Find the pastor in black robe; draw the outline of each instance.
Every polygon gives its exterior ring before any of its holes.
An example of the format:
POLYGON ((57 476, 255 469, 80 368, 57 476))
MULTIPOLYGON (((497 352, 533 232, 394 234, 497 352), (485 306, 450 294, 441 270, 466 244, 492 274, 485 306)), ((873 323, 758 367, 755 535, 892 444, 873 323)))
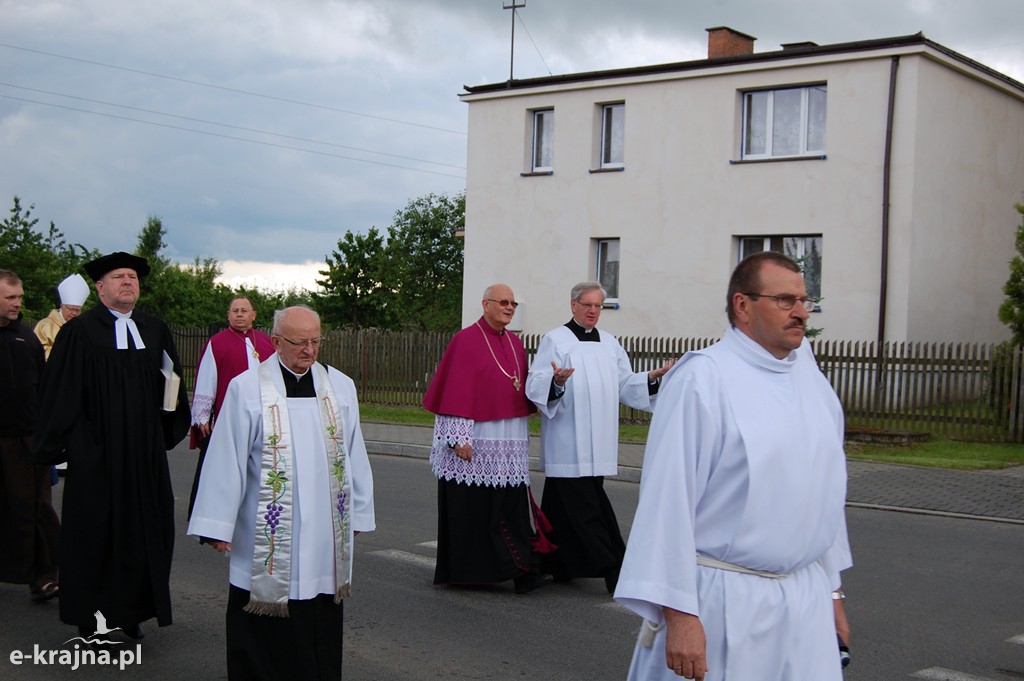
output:
POLYGON ((131 314, 146 348, 138 350, 129 333, 127 350, 116 350, 113 314, 100 304, 64 326, 57 337, 43 373, 35 448, 35 461, 50 464, 68 461, 62 509, 60 617, 66 623, 90 628, 96 620, 94 612, 102 612, 109 626, 127 627, 154 617, 161 627, 172 622, 169 583, 174 537, 173 496, 166 452, 183 439, 189 427, 190 415, 184 384, 180 386, 176 412, 162 411, 164 380, 160 368, 165 350, 180 377, 182 370, 170 330, 162 320, 136 310, 131 314))

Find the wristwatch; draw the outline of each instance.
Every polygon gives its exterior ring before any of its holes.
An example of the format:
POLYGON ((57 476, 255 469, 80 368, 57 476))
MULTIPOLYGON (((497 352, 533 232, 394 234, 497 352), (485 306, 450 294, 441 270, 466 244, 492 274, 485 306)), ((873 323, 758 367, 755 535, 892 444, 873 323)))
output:
POLYGON ((841 588, 832 592, 832 599, 842 601, 846 599, 845 593, 841 588))

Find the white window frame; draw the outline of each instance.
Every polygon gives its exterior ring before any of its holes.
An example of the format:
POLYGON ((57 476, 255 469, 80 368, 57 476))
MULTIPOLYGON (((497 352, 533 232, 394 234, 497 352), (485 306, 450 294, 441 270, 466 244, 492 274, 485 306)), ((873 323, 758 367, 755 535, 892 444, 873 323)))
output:
POLYGON ((599 167, 603 169, 620 169, 624 167, 624 122, 625 106, 624 102, 602 104, 602 114, 601 119, 599 167))
POLYGON ((553 172, 553 144, 554 108, 537 109, 532 112, 533 128, 531 153, 530 162, 531 172, 553 172))
POLYGON ((594 240, 595 250, 595 275, 594 279, 602 284, 608 294, 605 300, 606 304, 618 302, 621 268, 621 246, 619 238, 602 238, 594 240), (609 263, 614 263, 614 267, 608 267, 609 263), (608 281, 609 277, 612 281, 608 281))
POLYGON ((741 157, 746 160, 777 158, 795 158, 811 156, 823 156, 826 152, 827 122, 827 84, 821 83, 814 85, 742 91, 741 157), (775 93, 788 92, 800 92, 799 127, 797 149, 794 153, 777 152, 775 137, 775 93), (764 150, 753 150, 749 149, 751 118, 754 114, 751 99, 758 96, 765 96, 763 117, 759 116, 758 121, 764 132, 764 150), (824 96, 820 135, 810 135, 810 129, 815 120, 811 115, 811 92, 820 93, 824 96), (820 137, 820 144, 814 141, 814 137, 820 137))
POLYGON ((818 300, 822 299, 821 288, 821 278, 823 254, 823 240, 821 234, 799 234, 785 235, 778 234, 764 236, 760 235, 738 236, 738 262, 747 256, 757 252, 770 251, 779 252, 796 260, 805 276, 805 283, 809 296, 818 300), (808 262, 817 250, 817 263, 808 262), (752 247, 760 241, 760 248, 752 247))

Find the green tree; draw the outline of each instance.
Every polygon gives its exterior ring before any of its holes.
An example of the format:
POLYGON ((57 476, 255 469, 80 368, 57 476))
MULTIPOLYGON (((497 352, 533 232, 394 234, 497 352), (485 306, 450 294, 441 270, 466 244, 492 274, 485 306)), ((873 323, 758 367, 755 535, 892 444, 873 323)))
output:
POLYGON ((150 215, 138 236, 135 255, 145 258, 149 263, 152 273, 158 273, 170 264, 170 260, 161 253, 167 244, 164 239, 167 233, 162 224, 161 218, 150 215))
POLYGON ((1017 343, 1024 343, 1024 203, 1018 203, 1014 205, 1021 217, 1021 223, 1017 228, 1015 242, 1016 254, 1010 261, 1010 275, 1002 290, 1007 297, 1000 306, 998 312, 999 320, 1008 325, 1013 335, 1013 340, 1017 343))
MULTIPOLYGON (((25 293, 22 309, 25 319, 35 321, 47 315, 59 302, 56 287, 61 280, 73 273, 85 274, 82 265, 99 255, 98 251, 88 249, 80 244, 67 243, 64 235, 51 221, 45 234, 37 230, 38 219, 31 216, 35 205, 24 208, 18 196, 14 196, 9 214, 0 224, 0 267, 14 272, 22 279, 25 293)), ((95 294, 89 300, 95 302, 95 294)))
POLYGON ((394 265, 390 260, 383 235, 374 227, 364 235, 348 231, 337 243, 337 248, 325 258, 326 269, 319 272, 323 279, 315 280, 322 291, 316 298, 316 307, 326 326, 393 329, 400 321, 396 310, 397 298, 394 290, 388 287, 388 282, 393 280, 394 265))
POLYGON ((388 246, 389 258, 396 266, 399 312, 405 325, 425 331, 454 331, 461 327, 462 286, 464 257, 464 240, 455 234, 465 228, 465 194, 461 193, 453 197, 431 194, 413 200, 402 210, 396 213, 393 225, 388 229, 388 246))
POLYGON ((434 331, 458 330, 461 322, 461 295, 463 264, 463 242, 455 233, 465 227, 465 194, 453 196, 430 194, 413 200, 396 213, 386 238, 374 227, 365 236, 348 231, 338 242, 337 247, 326 259, 326 269, 319 272, 324 278, 316 280, 321 289, 315 297, 315 306, 327 325, 434 331))

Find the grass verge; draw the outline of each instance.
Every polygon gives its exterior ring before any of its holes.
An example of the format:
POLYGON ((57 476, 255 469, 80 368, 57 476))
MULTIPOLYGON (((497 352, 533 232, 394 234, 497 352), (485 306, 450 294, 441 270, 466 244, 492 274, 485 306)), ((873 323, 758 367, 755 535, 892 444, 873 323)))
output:
MULTIPOLYGON (((945 439, 934 439, 924 443, 906 446, 848 443, 847 454, 850 459, 951 469, 968 470, 997 469, 1024 464, 1024 446, 1015 444, 962 442, 945 439)), ((360 407, 362 421, 432 426, 434 416, 420 407, 392 406, 363 403, 360 407)), ((619 429, 621 442, 644 443, 647 437, 648 425, 622 424, 619 429)), ((529 427, 530 433, 536 435, 540 433, 540 419, 535 415, 530 418, 529 427)))

